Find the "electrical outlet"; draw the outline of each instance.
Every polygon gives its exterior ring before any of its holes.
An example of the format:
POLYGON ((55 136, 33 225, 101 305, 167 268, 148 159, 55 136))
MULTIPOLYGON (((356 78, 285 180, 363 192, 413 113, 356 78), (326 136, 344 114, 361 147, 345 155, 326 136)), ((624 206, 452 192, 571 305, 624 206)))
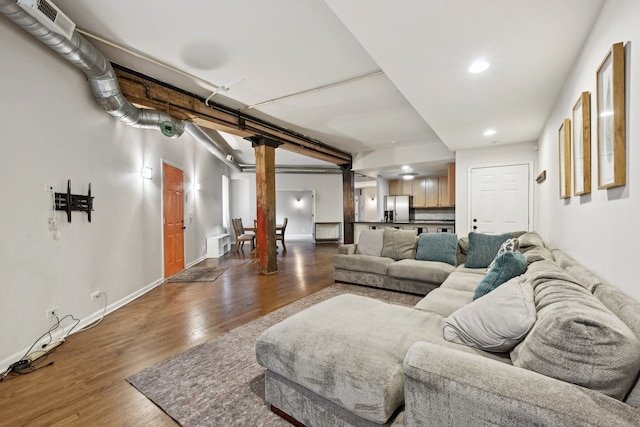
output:
POLYGON ((54 307, 49 309, 46 311, 46 317, 47 319, 52 318, 59 315, 58 314, 59 309, 58 307, 54 307))
POLYGON ((102 291, 96 291, 91 294, 90 295, 90 299, 91 301, 98 300, 100 297, 102 293, 102 291))

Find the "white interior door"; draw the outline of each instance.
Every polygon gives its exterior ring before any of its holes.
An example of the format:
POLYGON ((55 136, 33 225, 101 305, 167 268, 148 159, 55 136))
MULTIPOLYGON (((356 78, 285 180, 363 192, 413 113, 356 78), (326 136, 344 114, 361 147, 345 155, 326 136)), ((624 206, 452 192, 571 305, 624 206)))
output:
POLYGON ((525 164, 490 167, 472 168, 470 172, 470 198, 470 231, 486 233, 499 233, 524 230, 530 231, 531 200, 530 193, 530 164, 525 164))

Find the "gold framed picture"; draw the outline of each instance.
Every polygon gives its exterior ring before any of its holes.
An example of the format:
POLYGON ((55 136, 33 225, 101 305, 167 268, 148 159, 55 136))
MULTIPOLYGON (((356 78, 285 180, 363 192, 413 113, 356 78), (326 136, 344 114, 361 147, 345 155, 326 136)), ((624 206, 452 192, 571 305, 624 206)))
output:
POLYGON ((626 152, 625 109, 625 93, 624 48, 622 42, 614 44, 597 70, 597 107, 598 189, 604 189, 626 185, 626 152))
POLYGON ((565 119, 559 129, 559 174, 560 194, 560 198, 569 198, 571 195, 571 129, 571 123, 570 119, 565 119))
POLYGON ((572 129, 572 149, 573 179, 574 195, 582 195, 591 193, 591 140, 590 111, 590 92, 582 92, 573 108, 572 129))

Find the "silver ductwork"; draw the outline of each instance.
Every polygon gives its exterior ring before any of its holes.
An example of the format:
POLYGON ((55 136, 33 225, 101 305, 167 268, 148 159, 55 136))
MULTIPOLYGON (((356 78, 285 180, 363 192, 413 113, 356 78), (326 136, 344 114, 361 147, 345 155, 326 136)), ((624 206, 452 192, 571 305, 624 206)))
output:
POLYGON ((229 166, 239 171, 241 170, 240 166, 233 160, 233 156, 227 156, 225 152, 223 152, 212 138, 203 131, 200 127, 193 123, 186 121, 185 124, 185 130, 214 155, 229 166))
MULTIPOLYGON (((308 166, 309 167, 299 166, 275 166, 275 174, 342 174, 342 170, 340 168, 308 166)), ((256 173, 256 165, 240 165, 241 171, 248 173, 256 173)))
POLYGON ((56 6, 46 0, 20 0, 22 7, 14 0, 0 0, 0 11, 10 19, 38 39, 47 46, 62 56, 85 74, 94 97, 107 112, 132 127, 158 129, 165 135, 169 137, 178 137, 184 132, 184 123, 166 113, 154 110, 140 109, 136 107, 122 95, 115 73, 111 65, 102 54, 75 30, 75 25, 68 19, 64 20, 64 27, 56 24, 57 15, 66 18, 56 6))

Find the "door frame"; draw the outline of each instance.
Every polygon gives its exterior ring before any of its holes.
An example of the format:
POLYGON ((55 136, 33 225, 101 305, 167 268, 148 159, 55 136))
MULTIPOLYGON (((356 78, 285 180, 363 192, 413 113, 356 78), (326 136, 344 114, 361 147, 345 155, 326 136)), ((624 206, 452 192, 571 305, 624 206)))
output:
MULTIPOLYGON (((164 247, 165 243, 164 222, 164 171, 163 166, 166 164, 182 171, 183 173, 183 218, 186 211, 185 201, 186 193, 184 189, 184 177, 186 176, 185 169, 183 166, 164 158, 160 158, 160 165, 161 176, 160 189, 160 199, 161 203, 160 208, 160 235, 162 236, 161 245, 161 255, 162 275, 164 281, 165 279, 165 260, 164 247)), ((183 245, 183 251, 184 269, 188 268, 186 260, 186 232, 184 232, 183 245)))
MULTIPOLYGON (((473 192, 472 183, 472 170, 477 169, 514 166, 527 165, 528 167, 528 219, 527 223, 528 231, 533 231, 534 219, 534 191, 532 175, 533 171, 533 161, 514 161, 512 162, 502 162, 489 164, 469 165, 467 172, 467 221, 470 222, 472 217, 472 196, 473 192)), ((467 225, 469 231, 473 231, 469 222, 467 225)))

